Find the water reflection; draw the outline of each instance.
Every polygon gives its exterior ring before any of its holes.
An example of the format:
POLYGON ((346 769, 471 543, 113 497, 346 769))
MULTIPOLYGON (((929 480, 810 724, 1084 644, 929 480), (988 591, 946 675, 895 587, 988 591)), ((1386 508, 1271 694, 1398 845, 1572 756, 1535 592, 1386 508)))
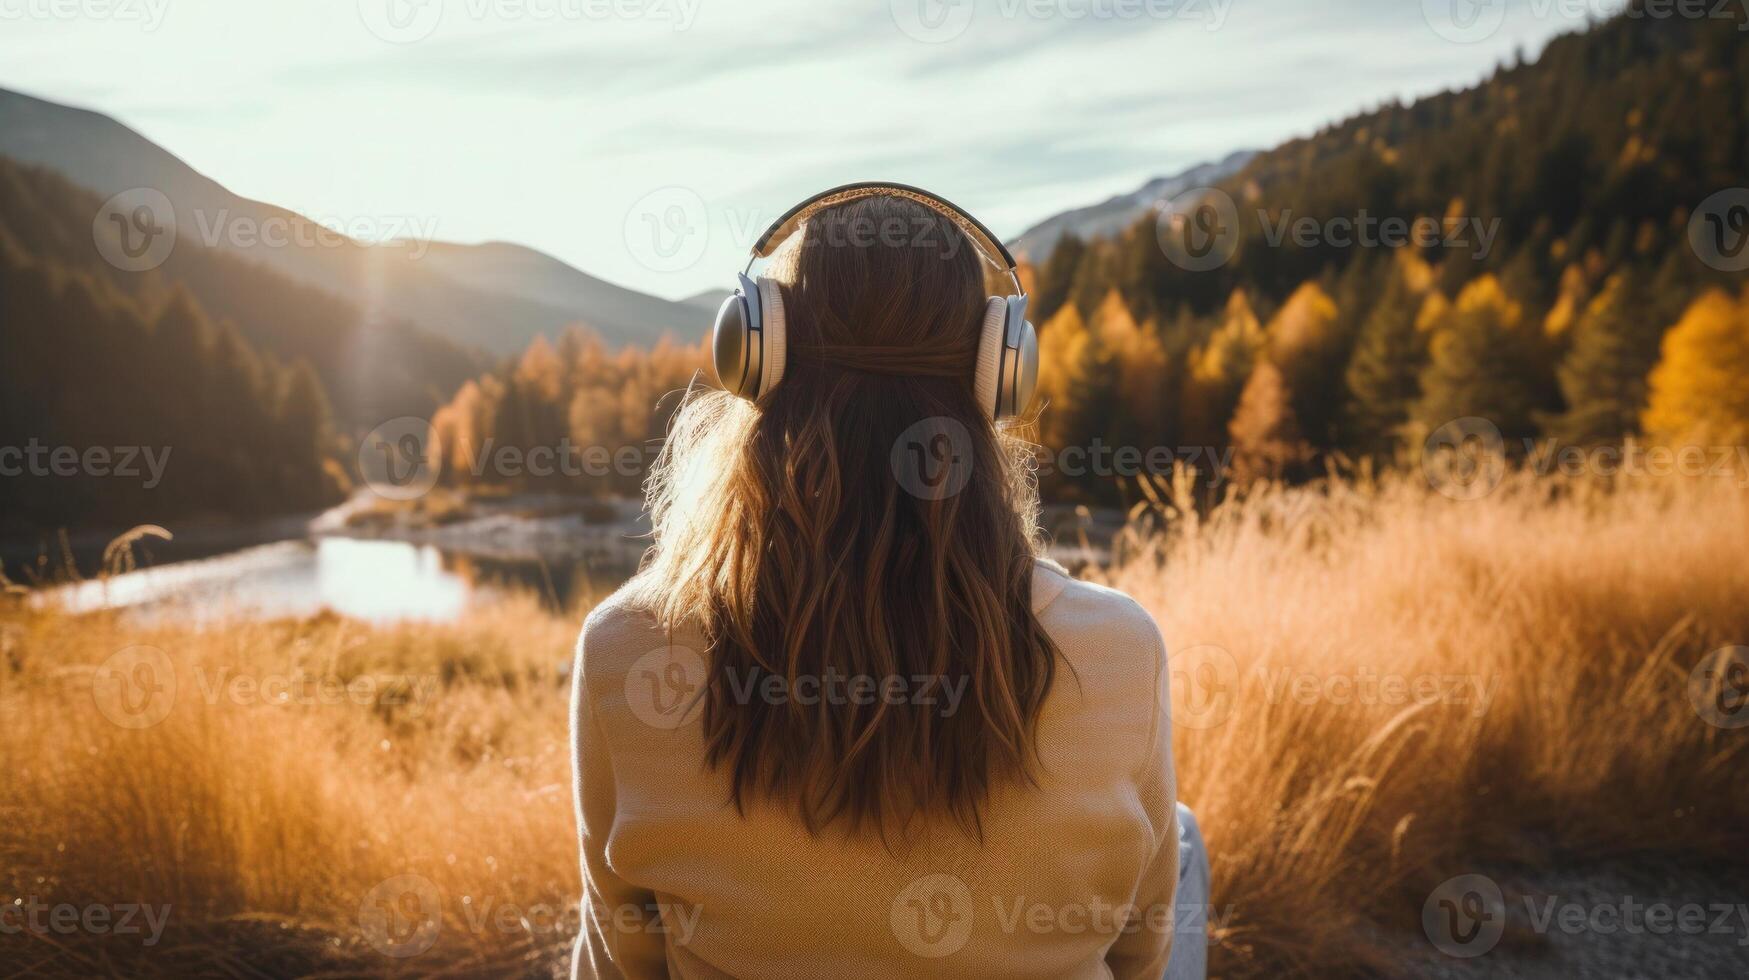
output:
POLYGON ((316 543, 311 582, 307 591, 312 600, 347 616, 374 621, 403 619, 446 620, 455 619, 468 604, 471 582, 445 568, 444 555, 436 548, 395 542, 326 538, 316 543))
POLYGON ((261 545, 216 557, 147 568, 102 581, 92 580, 46 592, 45 601, 60 602, 76 612, 119 607, 149 618, 172 616, 204 620, 227 616, 271 617, 312 615, 325 609, 372 622, 455 620, 477 603, 488 601, 512 587, 533 588, 550 606, 563 606, 580 588, 610 588, 625 576, 624 570, 572 566, 555 568, 544 562, 476 558, 427 545, 394 541, 323 537, 261 545))

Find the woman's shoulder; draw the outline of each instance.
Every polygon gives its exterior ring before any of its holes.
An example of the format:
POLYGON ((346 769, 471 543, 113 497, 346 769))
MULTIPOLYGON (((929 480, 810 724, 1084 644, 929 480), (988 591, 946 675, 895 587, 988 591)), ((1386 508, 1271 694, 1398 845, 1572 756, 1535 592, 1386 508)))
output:
POLYGON ((1105 758, 1124 773, 1144 773, 1159 751, 1159 735, 1170 711, 1167 652, 1160 629, 1145 608, 1128 594, 1110 587, 1075 578, 1054 563, 1041 562, 1034 574, 1034 607, 1040 623, 1072 671, 1053 687, 1052 698, 1063 717, 1073 719, 1069 729, 1080 731, 1094 725, 1105 734, 1105 758))
POLYGON ((577 642, 577 668, 594 677, 623 674, 654 650, 680 649, 702 650, 703 637, 696 629, 683 624, 674 628, 664 626, 655 607, 637 579, 633 579, 594 606, 584 619, 577 642))
POLYGON ((1144 607, 1128 594, 1114 588, 1077 578, 1053 560, 1039 559, 1035 564, 1033 587, 1034 610, 1047 631, 1061 644, 1066 639, 1112 639, 1150 647, 1163 644, 1157 624, 1144 607))
POLYGON ((634 636, 656 627, 659 623, 655 610, 640 588, 637 580, 633 579, 596 604, 583 619, 582 635, 604 641, 634 636))

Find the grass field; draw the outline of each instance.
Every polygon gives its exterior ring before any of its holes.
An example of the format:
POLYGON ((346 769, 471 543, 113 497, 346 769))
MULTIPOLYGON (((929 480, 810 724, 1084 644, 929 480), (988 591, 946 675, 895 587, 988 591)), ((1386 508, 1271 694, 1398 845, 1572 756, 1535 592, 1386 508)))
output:
MULTIPOLYGON (((1743 863, 1749 783, 1741 778, 1749 732, 1705 722, 1690 675, 1710 651, 1749 641, 1749 497, 1734 480, 1647 478, 1615 485, 1513 476, 1481 500, 1452 501, 1417 479, 1342 480, 1299 489, 1265 488, 1199 516, 1163 491, 1105 577, 1153 611, 1172 650, 1180 795, 1199 812, 1212 853, 1219 928, 1211 965, 1220 976, 1401 971, 1400 951, 1421 938, 1421 907, 1436 884, 1483 861, 1658 859, 1743 863)), ((335 617, 190 628, 130 625, 108 613, 71 617, 12 598, 0 616, 0 891, 13 906, 0 939, 0 974, 544 976, 564 968, 579 890, 566 752, 567 658, 582 610, 553 616, 531 597, 513 599, 454 625, 373 627, 335 617), (408 934, 407 881, 439 923, 408 934)))

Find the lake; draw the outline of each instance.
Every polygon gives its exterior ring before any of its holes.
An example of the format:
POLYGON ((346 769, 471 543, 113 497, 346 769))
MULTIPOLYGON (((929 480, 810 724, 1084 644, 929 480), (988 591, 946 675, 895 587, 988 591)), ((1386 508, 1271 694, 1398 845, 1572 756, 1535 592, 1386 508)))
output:
MULTIPOLYGON (((580 512, 572 502, 520 497, 470 503, 466 518, 439 526, 358 524, 356 502, 313 517, 279 520, 236 530, 226 537, 179 534, 174 542, 142 541, 142 569, 45 589, 37 601, 61 603, 76 613, 115 608, 144 619, 168 616, 204 621, 230 617, 301 617, 327 610, 370 622, 454 620, 512 590, 534 591, 548 607, 561 610, 582 594, 606 595, 633 573, 648 541, 648 528, 635 501, 597 502, 580 512)), ((1077 544, 1087 529, 1108 542, 1116 511, 1076 518, 1070 508, 1047 508, 1048 523, 1061 545, 1051 554, 1072 566, 1104 559, 1103 543, 1088 551, 1077 544)), ((82 571, 90 575, 93 555, 90 545, 74 550, 82 571)))
MULTIPOLYGON (((452 620, 510 590, 535 591, 550 608, 562 608, 582 593, 606 594, 631 575, 649 539, 635 501, 592 502, 582 509, 573 501, 522 497, 470 503, 465 517, 436 526, 360 521, 359 500, 316 516, 229 529, 226 535, 178 533, 173 541, 142 540, 140 569, 46 589, 38 601, 62 603, 71 610, 125 609, 141 617, 173 616, 194 618, 307 616, 325 609, 371 622, 452 620)), ((83 574, 93 573, 94 544, 70 549, 83 574)))
POLYGON ((167 564, 53 589, 46 594, 75 612, 118 607, 151 616, 188 616, 201 620, 236 615, 259 618, 312 615, 325 609, 375 623, 405 620, 444 621, 459 618, 476 602, 488 601, 512 587, 532 588, 556 609, 582 586, 608 591, 625 578, 625 570, 549 566, 534 558, 522 561, 485 558, 402 541, 320 537, 254 546, 216 557, 167 564))

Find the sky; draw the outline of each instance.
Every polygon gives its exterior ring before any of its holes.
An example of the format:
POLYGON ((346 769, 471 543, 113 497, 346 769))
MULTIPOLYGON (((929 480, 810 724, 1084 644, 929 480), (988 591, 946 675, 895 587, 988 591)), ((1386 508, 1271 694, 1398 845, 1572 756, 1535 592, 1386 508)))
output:
POLYGON ((1265 148, 1382 102, 1475 83, 1518 49, 1533 57, 1549 38, 1619 8, 1616 0, 0 0, 0 86, 110 114, 234 191, 352 229, 418 229, 444 241, 512 241, 544 250, 591 274, 670 299, 731 285, 756 234, 793 202, 840 182, 884 178, 925 186, 965 206, 1005 238, 1060 210, 1093 202, 1243 147, 1265 148))

